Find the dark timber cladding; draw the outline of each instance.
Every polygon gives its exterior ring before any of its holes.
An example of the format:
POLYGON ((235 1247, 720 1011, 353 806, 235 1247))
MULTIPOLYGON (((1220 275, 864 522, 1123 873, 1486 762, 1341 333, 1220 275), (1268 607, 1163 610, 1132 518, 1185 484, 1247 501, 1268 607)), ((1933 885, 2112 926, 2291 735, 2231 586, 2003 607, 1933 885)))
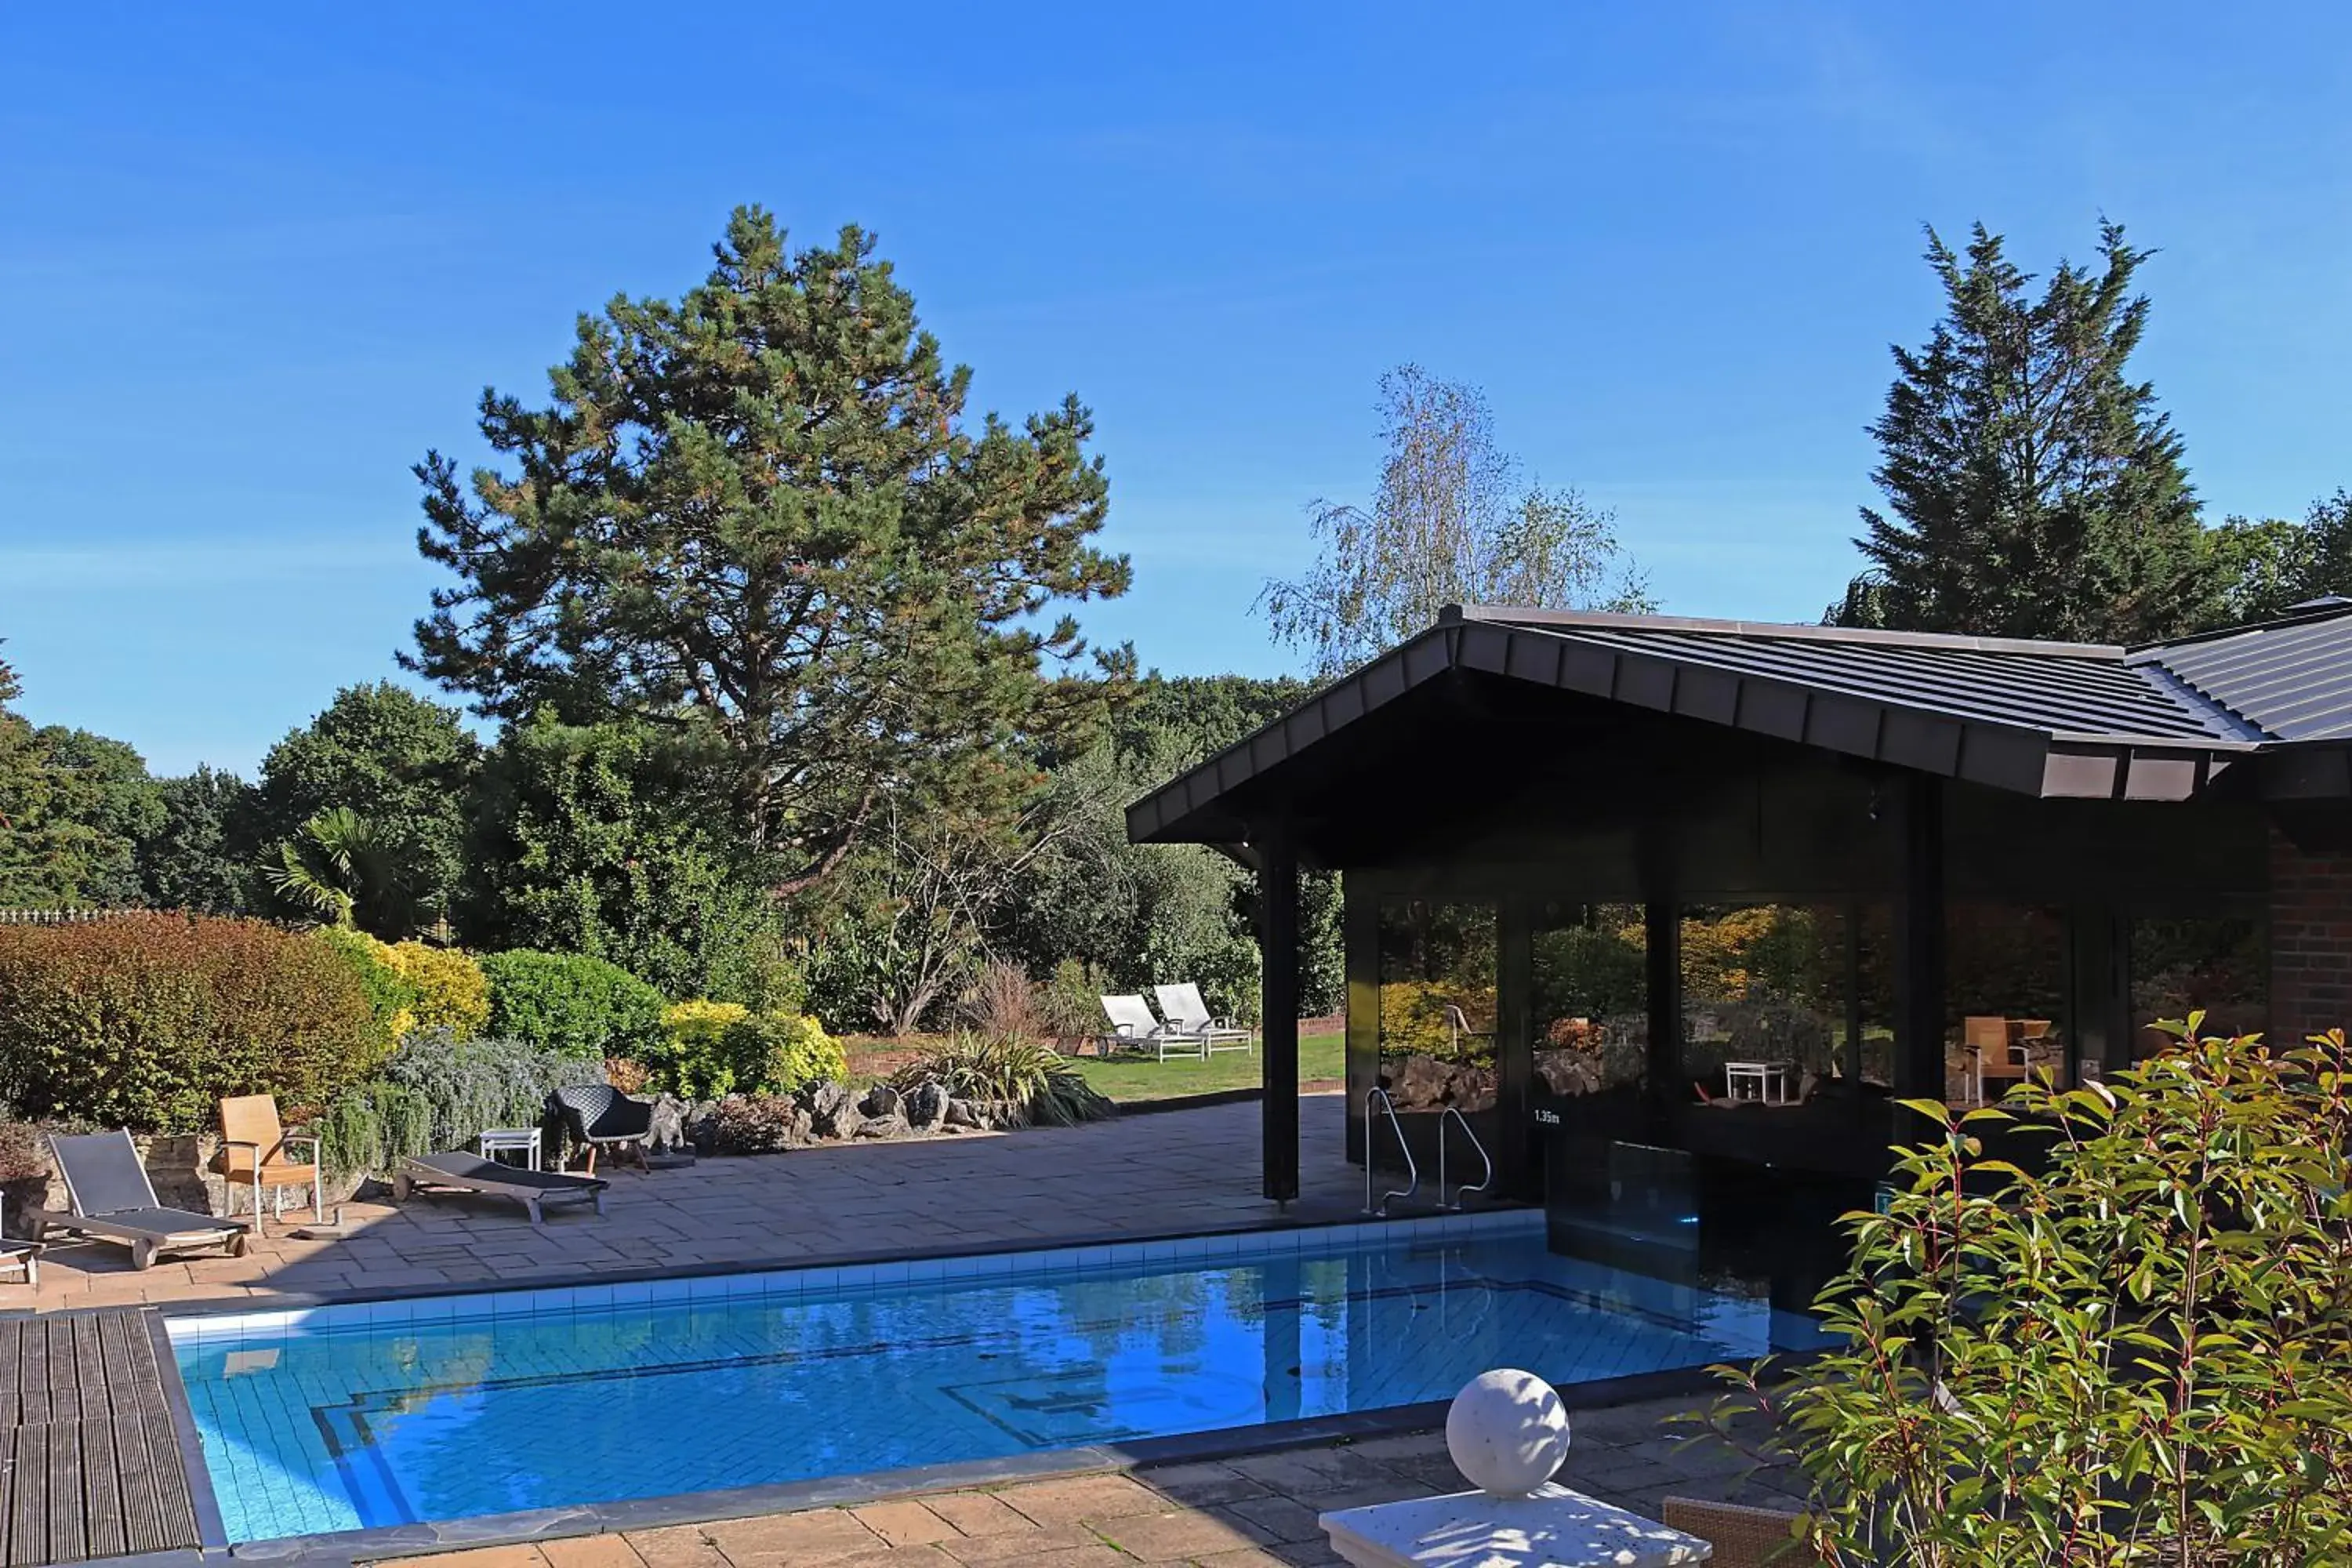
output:
POLYGON ((0 1521, 5 1521, 5 1562, 12 1566, 58 1563, 199 1546, 195 1508, 146 1313, 126 1310, 38 1316, 0 1322, 0 1521))
MULTIPOLYGON (((1264 898, 1265 1192, 1278 1199, 1297 1193, 1297 868, 1347 874, 1348 1084, 1357 1106, 1380 1074, 1379 901, 1444 897, 1477 900, 1496 910, 1495 1113, 1504 1125, 1532 1120, 1534 932, 1551 907, 1639 902, 1646 911, 1650 1121, 1662 1139, 1695 1137, 1739 1124, 1682 1115, 1677 941, 1684 905, 1790 900, 1846 909, 1848 1077, 1863 1078, 1862 927, 1874 907, 1892 916, 1895 1092, 1939 1092, 1945 1075, 1948 911, 1979 904, 2044 910, 2063 921, 2069 1073, 2128 1060, 2135 1047, 2127 968, 2134 920, 2265 916, 2305 881, 2298 964, 2335 963, 2337 916, 2326 858, 2352 855, 2352 603, 2327 598, 2259 626, 2141 647, 1511 608, 1447 607, 1435 624, 1128 807, 1132 841, 1216 844, 1259 873, 1264 898)), ((1528 1158, 1507 1139, 1499 1163, 1509 1175, 1528 1158)), ((1350 1155, 1365 1155, 1351 1116, 1350 1155)))

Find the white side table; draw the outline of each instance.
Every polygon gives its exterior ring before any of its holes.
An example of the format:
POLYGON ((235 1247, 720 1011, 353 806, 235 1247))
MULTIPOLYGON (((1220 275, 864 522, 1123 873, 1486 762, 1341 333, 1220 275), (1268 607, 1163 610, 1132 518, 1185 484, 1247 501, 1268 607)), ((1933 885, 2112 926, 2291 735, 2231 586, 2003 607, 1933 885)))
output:
POLYGON ((1708 1562, 1714 1551, 1709 1542, 1550 1482, 1528 1498, 1498 1499, 1478 1490, 1326 1513, 1318 1519, 1335 1552, 1356 1568, 1662 1568, 1708 1562))
POLYGON ((1790 1099, 1788 1066, 1784 1063, 1756 1061, 1727 1061, 1724 1065, 1727 1098, 1736 1100, 1748 1100, 1769 1105, 1786 1104, 1790 1099))
POLYGON ((520 1152, 526 1156, 526 1167, 533 1172, 541 1169, 541 1130, 535 1127, 523 1129, 495 1129, 484 1131, 477 1138, 478 1151, 485 1159, 496 1161, 500 1152, 520 1152))

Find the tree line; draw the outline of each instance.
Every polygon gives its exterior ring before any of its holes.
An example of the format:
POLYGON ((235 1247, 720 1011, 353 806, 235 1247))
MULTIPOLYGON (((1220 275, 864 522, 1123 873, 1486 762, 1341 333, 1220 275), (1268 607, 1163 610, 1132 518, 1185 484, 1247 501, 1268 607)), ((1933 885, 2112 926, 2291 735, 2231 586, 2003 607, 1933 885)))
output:
MULTIPOLYGON (((1092 647, 1076 611, 1130 588, 1130 563, 1097 547, 1109 492, 1089 413, 1075 396, 1016 420, 969 410, 970 370, 949 363, 872 238, 856 228, 795 253, 772 216, 735 212, 702 281, 673 300, 619 298, 586 314, 539 399, 485 389, 475 419, 493 461, 467 469, 436 450, 420 460, 420 552, 448 573, 400 660, 473 713, 388 682, 354 686, 272 749, 251 782, 212 769, 156 780, 125 742, 21 718, 15 679, 0 665, 0 905, 146 904, 352 925, 380 936, 583 952, 617 963, 671 994, 760 1004, 787 969, 831 1027, 899 1030, 948 1021, 985 960, 1109 988, 1194 978, 1227 1009, 1254 1005, 1257 965, 1249 879, 1213 850, 1128 846, 1121 812, 1139 793, 1245 734, 1306 692, 1298 681, 1142 675, 1132 647, 1092 647)), ((2352 578, 2352 502, 2338 493, 2299 520, 2204 520, 2178 433, 2130 364, 2150 311, 2135 281, 2148 255, 2105 225, 2095 265, 2060 264, 2039 290, 1981 226, 1962 252, 1927 236, 1945 310, 1920 347, 1896 346, 1860 546, 1867 563, 1826 615, 1840 625, 2136 642, 2273 615, 2352 578)), ((1267 581, 1258 602, 1276 635, 1328 676, 1422 628, 1450 601, 1642 611, 1655 605, 1609 510, 1532 476, 1504 448, 1478 389, 1403 365, 1380 384, 1383 464, 1368 500, 1311 503, 1317 561, 1297 579, 1267 581)), ((1308 888, 1308 1007, 1339 1005, 1337 889, 1323 878, 1308 888)))

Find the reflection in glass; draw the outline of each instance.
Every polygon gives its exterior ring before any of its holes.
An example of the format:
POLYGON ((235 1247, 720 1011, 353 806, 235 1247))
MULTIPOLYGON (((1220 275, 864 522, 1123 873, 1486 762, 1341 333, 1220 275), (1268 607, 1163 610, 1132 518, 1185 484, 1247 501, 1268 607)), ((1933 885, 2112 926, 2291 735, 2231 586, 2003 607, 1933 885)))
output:
POLYGON ((2158 1020, 2184 1021, 2190 1011, 2204 1010, 2201 1032, 2211 1037, 2261 1032, 2267 1027, 2267 942, 2262 921, 2248 918, 2207 917, 2203 918, 2133 921, 2130 930, 2130 983, 2135 1058, 2146 1058, 2171 1045, 2174 1037, 2151 1026, 2158 1020))
POLYGON ((2012 1086, 2032 1075, 2066 1082, 2065 1002, 2066 931, 2062 910, 2045 907, 1968 903, 1952 905, 1947 915, 1946 1026, 1942 1098, 1951 1105, 1996 1102, 2012 1086))
POLYGON ((1691 906, 1680 921, 1683 1040, 1679 1058, 1693 1097, 1706 1104, 1792 1105, 1854 1092, 1856 1080, 1885 1086, 1891 1063, 1892 1012, 1885 912, 1822 905, 1691 906))
POLYGON ((1530 1006, 1535 1094, 1539 1098, 1563 1099, 1641 1087, 1645 1079, 1647 1031, 1646 937, 1643 907, 1637 904, 1551 904, 1541 909, 1533 935, 1530 1006))
POLYGON ((1390 899, 1381 902, 1379 926, 1380 1036, 1381 1079, 1399 1111, 1435 1111, 1450 1105, 1467 1113, 1492 1110, 1496 1099, 1496 1047, 1497 930, 1496 907, 1492 903, 1390 899))

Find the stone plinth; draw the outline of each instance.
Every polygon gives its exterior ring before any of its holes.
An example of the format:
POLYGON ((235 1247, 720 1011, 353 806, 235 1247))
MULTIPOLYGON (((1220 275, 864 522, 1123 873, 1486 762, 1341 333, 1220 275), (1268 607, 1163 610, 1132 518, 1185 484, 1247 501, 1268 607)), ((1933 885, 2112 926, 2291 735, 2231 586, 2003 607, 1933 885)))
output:
POLYGON ((1708 1542, 1555 1484, 1548 1484, 1528 1498, 1503 1500, 1475 1490, 1323 1514, 1318 1520, 1335 1552, 1356 1568, 1659 1568, 1707 1562, 1714 1551, 1708 1542))

